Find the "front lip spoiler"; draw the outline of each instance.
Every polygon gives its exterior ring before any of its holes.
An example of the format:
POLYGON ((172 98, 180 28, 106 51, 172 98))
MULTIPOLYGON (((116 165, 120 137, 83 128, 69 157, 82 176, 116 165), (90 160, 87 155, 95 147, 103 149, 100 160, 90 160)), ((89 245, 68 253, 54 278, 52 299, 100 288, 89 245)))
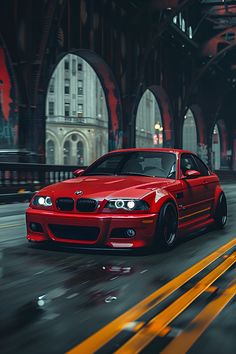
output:
POLYGON ((62 250, 66 251, 67 250, 82 251, 94 253, 95 252, 100 252, 109 254, 110 253, 114 254, 115 253, 122 253, 124 256, 127 252, 130 255, 132 252, 133 254, 149 252, 150 254, 151 247, 121 248, 115 248, 107 246, 108 247, 100 246, 86 246, 75 244, 71 244, 55 241, 51 241, 50 240, 46 241, 38 242, 30 241, 30 245, 33 247, 38 248, 42 248, 42 249, 48 246, 48 247, 55 248, 55 250, 62 250))

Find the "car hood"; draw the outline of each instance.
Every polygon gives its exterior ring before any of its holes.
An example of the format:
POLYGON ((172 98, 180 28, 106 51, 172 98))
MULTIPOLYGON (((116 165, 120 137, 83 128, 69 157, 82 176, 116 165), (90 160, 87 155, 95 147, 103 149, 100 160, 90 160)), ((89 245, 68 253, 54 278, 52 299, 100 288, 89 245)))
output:
POLYGON ((56 198, 61 197, 72 197, 76 195, 76 192, 81 191, 80 197, 87 198, 92 198, 100 200, 104 199, 121 198, 141 198, 154 189, 163 188, 172 185, 176 181, 169 179, 138 176, 84 176, 64 181, 47 187, 43 189, 43 192, 51 194, 56 198))

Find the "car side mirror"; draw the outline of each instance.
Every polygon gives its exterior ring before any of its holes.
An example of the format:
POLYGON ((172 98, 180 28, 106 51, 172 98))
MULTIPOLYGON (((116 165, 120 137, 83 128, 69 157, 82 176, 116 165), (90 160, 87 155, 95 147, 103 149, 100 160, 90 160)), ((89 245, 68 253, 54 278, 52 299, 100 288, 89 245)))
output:
POLYGON ((186 179, 190 179, 199 177, 201 174, 199 171, 193 170, 186 170, 184 174, 184 178, 186 179))
POLYGON ((73 176, 78 177, 82 175, 85 170, 83 169, 78 169, 74 171, 73 172, 73 176))

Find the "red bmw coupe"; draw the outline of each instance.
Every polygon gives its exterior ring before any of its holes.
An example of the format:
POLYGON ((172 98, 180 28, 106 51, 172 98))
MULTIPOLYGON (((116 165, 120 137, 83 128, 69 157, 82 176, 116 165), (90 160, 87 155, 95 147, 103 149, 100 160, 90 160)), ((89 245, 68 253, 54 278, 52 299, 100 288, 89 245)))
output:
POLYGON ((136 248, 148 246, 155 246, 161 248, 170 248, 174 246, 178 235, 191 233, 212 224, 222 229, 225 225, 227 220, 227 206, 226 199, 218 178, 202 161, 199 157, 189 151, 173 149, 165 149, 135 149, 117 150, 104 155, 84 170, 78 170, 74 172, 75 178, 48 186, 39 191, 33 198, 26 212, 27 228, 27 237, 29 241, 51 241, 63 243, 72 243, 82 246, 120 248, 136 248))

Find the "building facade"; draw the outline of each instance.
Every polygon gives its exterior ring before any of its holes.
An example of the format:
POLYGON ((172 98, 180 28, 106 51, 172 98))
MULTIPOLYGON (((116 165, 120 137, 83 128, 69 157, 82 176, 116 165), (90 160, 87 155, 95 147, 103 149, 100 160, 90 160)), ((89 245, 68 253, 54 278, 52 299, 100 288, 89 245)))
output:
POLYGON ((50 80, 46 102, 46 162, 50 164, 81 165, 87 165, 103 154, 108 151, 108 115, 104 92, 98 77, 96 73, 88 63, 77 55, 71 54, 67 54, 58 64, 50 80))

